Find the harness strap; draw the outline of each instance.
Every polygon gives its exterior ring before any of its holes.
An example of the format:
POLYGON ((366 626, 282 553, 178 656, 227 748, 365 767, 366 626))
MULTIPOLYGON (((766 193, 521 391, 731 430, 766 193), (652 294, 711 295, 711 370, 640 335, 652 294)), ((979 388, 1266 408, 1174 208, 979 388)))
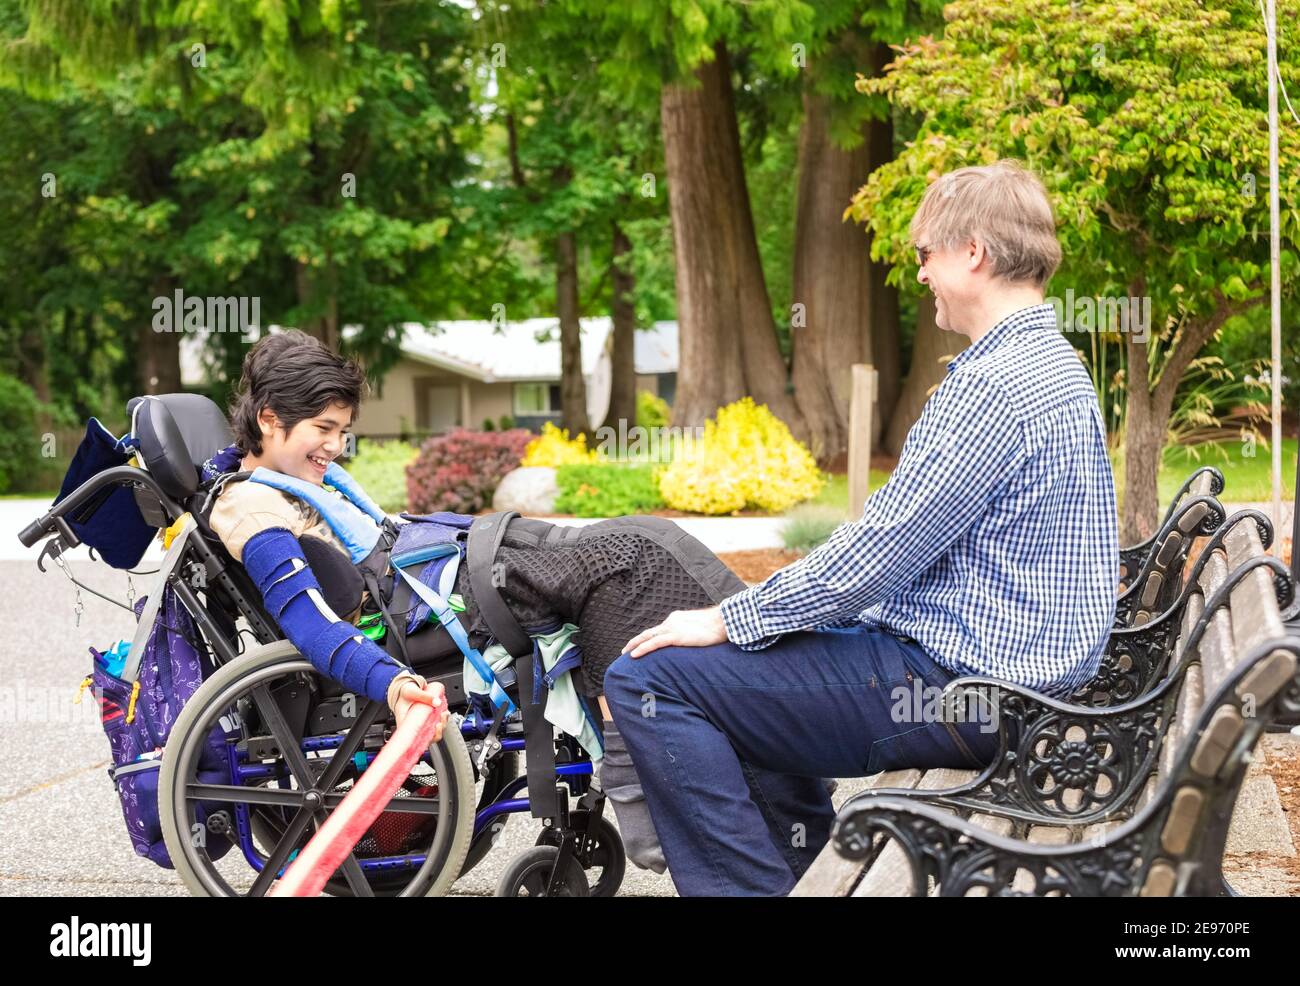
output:
POLYGON ((493 636, 517 661, 532 652, 532 639, 521 627, 501 597, 497 587, 493 584, 492 569, 496 554, 511 520, 519 515, 514 510, 492 514, 475 521, 470 529, 467 546, 467 560, 471 590, 479 611, 493 636))
POLYGON ((559 803, 556 785, 554 727, 545 717, 545 702, 550 693, 541 693, 539 702, 534 696, 535 682, 543 675, 544 669, 540 647, 535 640, 529 650, 523 657, 516 656, 515 668, 517 672, 522 710, 525 746, 525 761, 530 812, 535 818, 553 818, 559 815, 559 803))
POLYGON ((464 628, 447 602, 434 590, 415 579, 402 568, 397 571, 413 592, 428 604, 476 672, 490 687, 490 698, 495 707, 507 705, 507 713, 513 712, 515 707, 500 684, 491 668, 478 650, 471 645, 464 628))
POLYGON ((379 589, 376 576, 373 571, 367 569, 361 572, 371 598, 377 605, 391 635, 395 640, 403 661, 408 667, 412 666, 407 650, 404 631, 405 627, 404 620, 400 625, 394 621, 379 589))

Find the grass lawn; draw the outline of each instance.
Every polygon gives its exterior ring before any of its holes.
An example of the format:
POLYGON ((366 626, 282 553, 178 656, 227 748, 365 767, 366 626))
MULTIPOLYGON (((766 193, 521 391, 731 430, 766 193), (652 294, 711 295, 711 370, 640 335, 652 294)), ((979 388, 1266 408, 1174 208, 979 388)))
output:
MULTIPOLYGON (((1254 456, 1244 456, 1241 442, 1233 442, 1209 443, 1189 447, 1183 446, 1166 449, 1159 477, 1159 494, 1162 507, 1167 504, 1187 476, 1201 466, 1214 466, 1224 474, 1226 488, 1219 498, 1234 502, 1259 502, 1271 500, 1271 450, 1261 445, 1256 447, 1254 456)), ((1282 498, 1289 501, 1294 497, 1297 462, 1297 439, 1282 439, 1282 498)))
MULTIPOLYGON (((823 474, 827 480, 821 492, 818 496, 791 509, 814 507, 827 507, 842 511, 847 511, 848 495, 848 474, 838 473, 836 474, 823 474)), ((869 478, 869 492, 873 492, 885 484, 891 475, 888 471, 871 468, 869 478)))
MULTIPOLYGON (((1220 498, 1232 502, 1264 502, 1271 499, 1271 452, 1263 446, 1256 447, 1254 456, 1244 456, 1241 442, 1225 442, 1167 448, 1158 478, 1160 504, 1162 511, 1179 487, 1194 470, 1204 465, 1215 466, 1224 474, 1225 490, 1220 498)), ((846 474, 831 474, 820 495, 800 506, 823 506, 847 511, 848 483, 846 474)), ((1297 465, 1297 440, 1283 439, 1283 500, 1293 500, 1297 465)), ((890 473, 872 468, 869 483, 870 490, 875 491, 887 481, 890 473)), ((1122 483, 1122 456, 1111 455, 1117 483, 1122 483)))

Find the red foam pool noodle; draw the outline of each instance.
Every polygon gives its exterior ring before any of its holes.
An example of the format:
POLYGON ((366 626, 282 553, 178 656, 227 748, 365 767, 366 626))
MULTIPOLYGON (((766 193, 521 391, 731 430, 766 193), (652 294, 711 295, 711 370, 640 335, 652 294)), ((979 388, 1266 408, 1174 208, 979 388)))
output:
POLYGON ((446 707, 445 701, 436 705, 415 704, 409 710, 398 727, 343 800, 288 868, 283 878, 274 885, 268 896, 316 896, 403 784, 415 764, 431 744, 439 718, 446 707))

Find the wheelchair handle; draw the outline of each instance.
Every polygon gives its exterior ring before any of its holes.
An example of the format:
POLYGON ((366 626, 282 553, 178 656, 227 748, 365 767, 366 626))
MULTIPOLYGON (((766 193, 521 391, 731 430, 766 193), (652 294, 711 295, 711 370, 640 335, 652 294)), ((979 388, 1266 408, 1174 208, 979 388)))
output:
POLYGON ((154 477, 147 472, 132 466, 123 465, 107 469, 89 478, 65 498, 54 505, 53 509, 19 532, 19 539, 24 546, 29 547, 52 529, 57 530, 69 548, 77 546, 82 543, 66 521, 65 515, 75 512, 101 490, 111 485, 139 484, 145 487, 158 498, 166 515, 173 521, 178 518, 183 511, 161 488, 154 477))
POLYGON ((30 524, 20 532, 19 539, 24 546, 31 547, 45 534, 49 524, 48 515, 30 524))
POLYGON ((20 532, 19 537, 24 546, 31 547, 43 536, 53 530, 59 534, 63 542, 65 550, 76 547, 82 543, 63 516, 59 514, 48 514, 29 525, 20 532))

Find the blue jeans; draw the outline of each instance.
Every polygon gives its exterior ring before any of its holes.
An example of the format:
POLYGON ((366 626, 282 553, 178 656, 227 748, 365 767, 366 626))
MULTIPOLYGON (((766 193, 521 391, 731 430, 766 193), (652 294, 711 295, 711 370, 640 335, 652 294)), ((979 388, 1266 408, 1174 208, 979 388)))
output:
POLYGON ((635 660, 624 654, 613 663, 605 678, 605 696, 635 764, 675 886, 681 895, 780 895, 788 893, 827 842, 835 811, 821 778, 864 776, 888 769, 953 767, 972 769, 991 761, 999 743, 996 729, 988 721, 942 722, 922 700, 953 678, 915 642, 876 628, 858 627, 789 634, 761 651, 744 651, 729 642, 707 647, 664 647, 635 660))

